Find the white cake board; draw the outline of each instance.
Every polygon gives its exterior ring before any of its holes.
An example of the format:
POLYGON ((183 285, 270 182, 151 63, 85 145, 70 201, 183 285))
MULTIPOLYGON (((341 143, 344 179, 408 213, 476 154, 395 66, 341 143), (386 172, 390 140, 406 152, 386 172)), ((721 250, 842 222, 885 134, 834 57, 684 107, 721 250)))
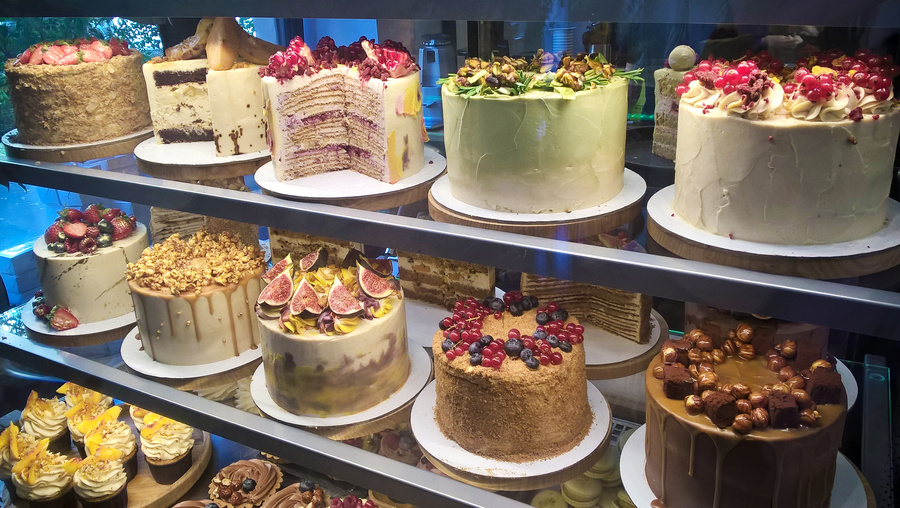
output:
POLYGON ((854 406, 858 398, 858 387, 856 379, 845 364, 838 360, 834 369, 841 375, 841 379, 844 386, 847 397, 847 406, 848 412, 854 406))
POLYGON ((217 156, 214 141, 206 141, 179 143, 157 144, 155 136, 140 143, 134 150, 135 157, 144 162, 159 165, 176 165, 182 167, 220 165, 227 165, 239 162, 246 162, 265 159, 271 156, 268 149, 249 153, 225 156, 217 156))
POLYGON ((73 338, 104 333, 122 327, 136 324, 136 317, 133 311, 114 318, 96 322, 88 323, 80 323, 74 328, 60 331, 54 329, 46 322, 36 317, 31 311, 34 298, 32 298, 25 307, 21 313, 21 318, 23 325, 28 329, 46 335, 57 337, 68 337, 73 338))
MULTIPOLYGON (((416 440, 422 449, 437 460, 452 468, 470 474, 488 477, 514 479, 549 475, 564 470, 584 459, 599 448, 609 437, 612 426, 611 412, 607 401, 596 387, 588 382, 587 387, 588 401, 595 416, 586 437, 570 451, 546 460, 519 463, 499 460, 480 456, 464 449, 441 432, 434 417, 436 398, 436 381, 429 384, 418 397, 413 405, 410 422, 411 429, 416 440)), ((515 439, 514 433, 508 439, 515 439)), ((541 415, 534 415, 537 420, 541 415)))
POLYGON ((582 219, 586 219, 616 211, 634 204, 642 199, 647 189, 646 183, 637 173, 625 168, 623 179, 623 188, 617 195, 610 200, 600 205, 569 212, 547 213, 524 213, 506 212, 477 207, 461 201, 453 196, 450 189, 449 176, 443 176, 434 183, 431 188, 431 196, 443 206, 461 214, 482 219, 510 222, 532 223, 570 221, 582 219))
POLYGON ((888 198, 887 223, 883 228, 869 236, 851 241, 829 244, 801 245, 782 245, 734 239, 714 234, 691 225, 674 212, 675 185, 660 190, 649 199, 647 206, 648 215, 661 227, 677 236, 712 247, 744 254, 752 254, 775 257, 813 259, 842 258, 850 256, 868 254, 900 246, 900 203, 888 198))
POLYGON ((416 397, 431 377, 432 369, 431 359, 427 352, 409 341, 410 372, 406 381, 397 392, 393 393, 388 399, 366 410, 354 414, 329 417, 323 417, 296 415, 278 406, 269 393, 266 384, 264 365, 260 365, 252 376, 250 388, 251 395, 258 408, 267 416, 288 424, 304 427, 327 428, 354 425, 378 419, 395 411, 403 406, 416 397))
POLYGON ((246 350, 239 355, 215 362, 195 365, 170 365, 153 360, 143 348, 142 341, 137 337, 139 329, 136 325, 123 341, 120 352, 123 360, 128 368, 146 376, 157 378, 182 380, 214 375, 224 373, 243 366, 261 358, 261 347, 246 350))
POLYGON ((345 170, 303 177, 289 181, 278 181, 275 176, 274 162, 269 161, 255 172, 255 180, 262 189, 276 195, 294 198, 320 200, 371 197, 395 192, 416 187, 433 179, 442 173, 446 168, 446 159, 438 153, 434 147, 426 146, 424 150, 425 166, 417 173, 394 184, 386 183, 350 170, 345 170))
MULTIPOLYGON (((623 485, 629 496, 638 508, 651 508, 651 503, 657 499, 650 487, 645 474, 645 449, 646 425, 641 425, 627 441, 621 454, 620 463, 620 470, 629 473, 620 475, 623 485)), ((831 508, 865 508, 868 503, 865 489, 859 476, 851 463, 844 455, 839 452, 837 458, 837 464, 831 500, 831 508)))

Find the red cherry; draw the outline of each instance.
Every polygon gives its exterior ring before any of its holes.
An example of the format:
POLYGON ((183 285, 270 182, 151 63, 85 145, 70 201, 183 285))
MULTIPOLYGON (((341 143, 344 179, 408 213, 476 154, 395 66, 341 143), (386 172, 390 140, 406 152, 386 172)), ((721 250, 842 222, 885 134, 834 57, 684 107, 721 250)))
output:
POLYGON ((799 68, 795 71, 794 75, 794 79, 797 83, 801 82, 804 77, 809 74, 808 70, 804 68, 799 68))
POLYGON ((871 55, 866 62, 867 64, 870 68, 879 67, 881 66, 883 62, 883 58, 879 55, 871 55))
POLYGON ((879 88, 874 91, 874 95, 877 100, 882 101, 887 100, 890 96, 890 90, 887 88, 879 88))
POLYGON ((456 357, 454 350, 448 350, 445 355, 446 357, 449 361, 453 361, 456 357))
POLYGON ((464 342, 471 342, 470 337, 470 332, 467 330, 463 330, 459 335, 461 340, 464 342))
POLYGON ((578 334, 583 334, 585 330, 584 326, 580 325, 575 325, 573 331, 578 334))
POLYGON ((488 359, 493 358, 494 354, 494 350, 488 347, 486 347, 482 349, 482 355, 484 359, 488 359))
POLYGON ((728 85, 729 84, 736 85, 740 83, 740 75, 738 71, 734 68, 730 68, 722 75, 728 85))
POLYGON ((502 312, 498 312, 500 311, 493 313, 494 318, 498 320, 502 319, 502 312))
POLYGON ((455 312, 461 311, 464 307, 464 302, 460 300, 457 300, 454 304, 454 311, 457 311, 455 312))
POLYGON ((544 342, 541 342, 541 343, 538 347, 542 354, 542 355, 551 353, 551 349, 550 345, 544 342))
POLYGON ((479 331, 483 326, 483 321, 479 320, 475 320, 470 323, 470 327, 471 327, 473 331, 479 331))
POLYGON ((561 353, 559 352, 553 352, 550 356, 551 363, 554 365, 558 365, 562 363, 563 358, 561 353))
POLYGON ((725 80, 723 77, 719 77, 714 80, 714 86, 718 89, 723 89, 726 84, 725 80))
POLYGON ((703 60, 698 64, 697 69, 698 71, 705 72, 710 70, 711 69, 711 65, 710 61, 706 60, 703 60))
POLYGON ((461 347, 457 346, 452 350, 457 358, 463 355, 464 351, 461 347))
POLYGON ((824 94, 818 89, 814 89, 808 91, 806 95, 808 100, 812 102, 818 102, 824 98, 824 94))
POLYGON ((534 349, 535 345, 536 345, 535 342, 532 337, 528 336, 527 336, 523 338, 522 337, 523 346, 524 348, 529 349, 534 349))
POLYGON ((565 331, 561 331, 557 333, 557 337, 561 340, 569 340, 570 334, 570 332, 565 331))
POLYGON ((512 339, 515 338, 520 338, 520 331, 517 329, 510 329, 508 332, 508 338, 512 339))
POLYGON ((574 344, 579 344, 583 343, 584 339, 583 340, 583 335, 579 334, 577 334, 570 337, 570 342, 574 344))
POLYGON ((693 73, 689 72, 683 76, 682 84, 687 85, 688 85, 695 79, 695 75, 693 73))
POLYGON ((550 363, 550 359, 549 355, 545 354, 541 354, 539 357, 540 364, 545 366, 549 364, 550 363))
POLYGON ((861 48, 854 53, 854 58, 861 60, 867 60, 868 58, 871 54, 870 50, 866 48, 861 48))
POLYGON ((723 92, 727 95, 733 93, 736 89, 735 85, 730 84, 726 84, 723 88, 723 92))
POLYGON ((860 71, 853 74, 852 79, 854 85, 861 87, 865 87, 868 81, 868 73, 860 71))
POLYGON ((454 342, 454 343, 459 341, 460 339, 460 335, 459 331, 455 330, 454 330, 452 331, 451 331, 448 337, 450 340, 454 342))
POLYGON ((550 302, 547 306, 547 313, 551 314, 556 311, 559 310, 559 305, 555 302, 550 302))
POLYGON ((547 332, 551 334, 556 334, 559 330, 559 326, 558 322, 555 321, 550 323, 547 326, 547 332))

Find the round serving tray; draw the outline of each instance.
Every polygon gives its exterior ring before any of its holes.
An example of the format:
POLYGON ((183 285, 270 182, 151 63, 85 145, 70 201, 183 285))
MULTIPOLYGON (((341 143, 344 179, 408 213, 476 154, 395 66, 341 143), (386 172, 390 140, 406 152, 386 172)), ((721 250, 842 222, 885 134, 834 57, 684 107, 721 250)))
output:
POLYGON ((52 328, 45 322, 37 318, 31 311, 33 298, 29 303, 25 305, 21 315, 22 322, 25 327, 28 338, 35 342, 54 347, 76 347, 98 345, 121 339, 126 336, 129 330, 135 327, 136 319, 133 311, 118 317, 97 322, 89 323, 81 323, 73 329, 59 331, 52 328))
POLYGON ((164 144, 158 144, 154 137, 139 144, 133 149, 139 170, 154 177, 184 181, 218 180, 251 175, 271 157, 268 150, 222 157, 216 155, 214 141, 164 144))
POLYGON ((16 141, 18 133, 16 128, 3 135, 2 142, 9 156, 39 161, 60 163, 69 162, 80 162, 131 153, 137 145, 146 139, 153 136, 152 128, 117 138, 89 143, 72 145, 33 145, 23 144, 16 141))

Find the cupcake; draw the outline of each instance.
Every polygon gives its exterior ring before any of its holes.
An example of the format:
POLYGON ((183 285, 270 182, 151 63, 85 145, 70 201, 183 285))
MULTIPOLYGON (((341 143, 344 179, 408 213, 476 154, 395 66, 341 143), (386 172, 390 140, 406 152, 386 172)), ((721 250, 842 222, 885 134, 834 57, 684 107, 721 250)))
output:
POLYGON ((177 503, 171 508, 218 508, 218 506, 210 500, 189 500, 177 503))
POLYGON ((89 400, 108 408, 113 405, 113 401, 112 397, 104 395, 71 382, 66 382, 56 390, 57 393, 63 395, 67 408, 73 408, 80 400, 89 400))
POLYGON ((166 485, 174 483, 192 466, 193 431, 192 427, 154 413, 148 413, 143 420, 145 425, 140 434, 141 447, 152 476, 157 483, 166 485))
POLYGON ((379 454, 410 465, 416 465, 422 455, 422 453, 411 433, 407 430, 397 432, 389 430, 383 433, 380 444, 379 454))
POLYGON ((374 501, 370 499, 360 499, 353 495, 349 495, 342 498, 332 498, 328 508, 378 508, 379 505, 374 501))
POLYGON ((263 503, 262 508, 293 508, 297 507, 310 508, 327 508, 329 505, 330 498, 318 485, 312 482, 305 480, 286 487, 272 495, 263 503))
POLYGON ((127 481, 131 481, 137 475, 137 449, 135 437, 131 429, 125 422, 118 420, 121 409, 118 405, 107 409, 99 418, 84 421, 77 429, 84 434, 85 449, 88 456, 94 456, 100 448, 105 447, 116 449, 121 455, 121 459, 127 477, 127 481))
POLYGON ((144 418, 150 412, 147 410, 134 405, 130 405, 129 409, 129 413, 131 417, 135 427, 138 433, 143 429, 144 425, 144 418))
POLYGON ((603 490, 603 483, 599 480, 583 475, 563 483, 561 486, 561 494, 566 503, 574 508, 593 508, 598 502, 603 490))
POLYGON ((209 486, 210 499, 221 508, 248 508, 262 505, 280 487, 283 477, 281 470, 278 466, 270 462, 258 459, 237 461, 223 468, 213 479, 209 486))
POLYGON ((65 412, 67 426, 73 443, 78 451, 81 457, 85 458, 87 454, 84 447, 84 434, 77 428, 81 423, 87 420, 91 420, 98 417, 106 411, 106 407, 95 401, 100 399, 101 395, 94 391, 95 395, 90 399, 85 399, 81 400, 65 412))
POLYGON ((73 474, 77 464, 76 459, 69 460, 66 456, 48 451, 50 440, 45 438, 30 452, 22 457, 12 469, 12 481, 18 496, 26 500, 31 508, 75 508, 77 504, 73 488, 73 474))
POLYGON ((22 412, 21 423, 21 431, 31 435, 38 439, 50 439, 49 450, 58 453, 67 453, 71 448, 65 414, 66 410, 65 403, 55 397, 51 399, 41 399, 36 392, 32 390, 22 412))
POLYGON ((128 505, 126 472, 123 466, 122 453, 114 448, 100 447, 97 451, 80 462, 74 474, 73 483, 75 494, 81 504, 82 508, 124 508, 128 505))
POLYGON ((26 455, 30 452, 38 445, 39 441, 34 436, 19 431, 19 427, 12 423, 0 434, 0 478, 6 485, 8 490, 13 492, 14 488, 11 481, 12 468, 19 460, 22 456, 26 455))

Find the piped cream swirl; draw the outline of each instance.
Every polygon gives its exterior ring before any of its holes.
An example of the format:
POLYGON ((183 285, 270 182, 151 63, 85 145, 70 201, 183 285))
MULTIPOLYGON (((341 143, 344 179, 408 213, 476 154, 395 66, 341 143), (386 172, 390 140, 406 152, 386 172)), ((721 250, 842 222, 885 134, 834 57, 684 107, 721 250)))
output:
POLYGON ((81 467, 74 473, 74 489, 80 497, 89 500, 103 498, 118 492, 126 483, 126 474, 120 460, 104 460, 81 467))
POLYGON ((52 439, 64 432, 67 423, 65 414, 66 410, 66 406, 64 402, 55 397, 51 399, 45 399, 49 404, 36 404, 23 410, 22 417, 22 431, 38 438, 48 438, 52 439))
POLYGON ((149 439, 145 438, 143 432, 141 436, 141 449, 146 457, 152 460, 163 461, 167 461, 180 457, 191 450, 194 444, 193 433, 193 428, 180 422, 170 422, 160 426, 152 435, 149 439))

